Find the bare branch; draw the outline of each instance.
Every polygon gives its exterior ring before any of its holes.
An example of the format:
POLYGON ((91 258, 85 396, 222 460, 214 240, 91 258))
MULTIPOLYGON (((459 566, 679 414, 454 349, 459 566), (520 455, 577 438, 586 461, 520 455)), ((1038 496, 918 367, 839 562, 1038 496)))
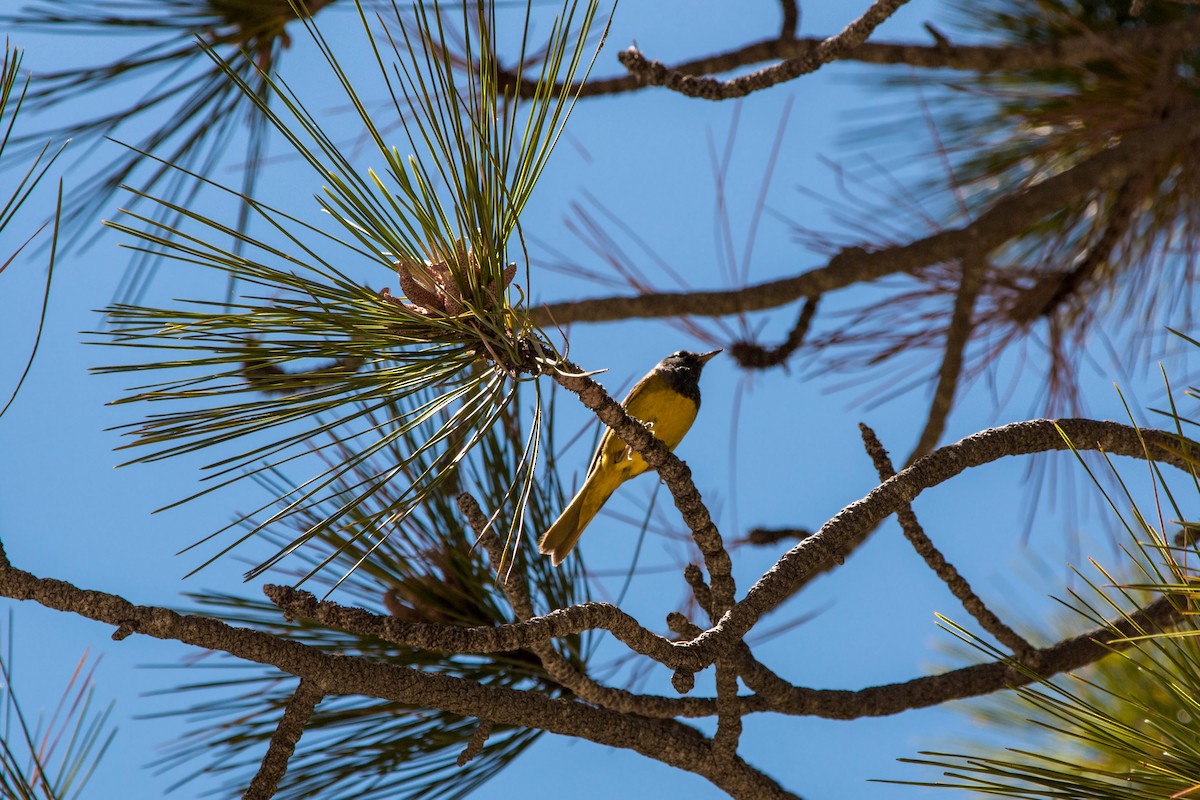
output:
POLYGON ((824 266, 790 277, 731 290, 648 294, 556 303, 532 309, 534 318, 539 324, 610 321, 634 318, 656 318, 680 316, 724 316, 779 307, 803 297, 815 297, 844 287, 974 254, 984 256, 1060 208, 1094 192, 1113 187, 1170 152, 1200 138, 1200 109, 1192 108, 1173 115, 1161 124, 1124 135, 1120 143, 1036 184, 1003 197, 970 223, 905 244, 870 252, 860 248, 847 248, 838 253, 824 266))
MULTIPOLYGON (((924 561, 946 585, 950 591, 985 630, 1010 649, 1015 656, 1028 665, 1035 648, 1014 630, 1004 623, 991 611, 971 588, 968 582, 936 547, 925 533, 910 505, 906 505, 897 511, 897 516, 904 534, 924 561)), ((859 424, 867 454, 872 458, 881 480, 885 481, 894 476, 895 472, 890 458, 873 431, 864 424, 859 424)))
POLYGON ((701 733, 683 723, 618 713, 579 702, 551 698, 541 693, 479 684, 473 681, 411 668, 401 665, 326 653, 306 645, 258 631, 232 626, 213 618, 179 614, 164 608, 137 606, 115 595, 80 589, 62 581, 37 577, 18 569, 0 566, 0 595, 20 600, 32 600, 46 607, 75 614, 115 626, 126 625, 135 632, 225 653, 253 663, 269 664, 308 681, 326 694, 371 696, 420 707, 440 709, 464 717, 485 717, 497 724, 535 728, 638 752, 666 764, 700 775, 734 798, 796 798, 767 776, 738 758, 718 763, 712 758, 710 742, 701 733))
POLYGON ((493 728, 493 724, 490 720, 480 719, 478 724, 467 746, 456 760, 456 766, 463 767, 481 752, 493 728))
POLYGON ((812 52, 728 81, 690 75, 671 70, 660 62, 648 60, 634 46, 618 54, 618 59, 643 84, 665 87, 690 97, 709 100, 722 100, 742 97, 816 71, 825 64, 838 59, 864 42, 874 30, 908 0, 876 0, 867 11, 838 34, 822 41, 812 52))
POLYGON ((1152 460, 1188 471, 1200 458, 1200 444, 1171 433, 1140 429, 1114 422, 1076 419, 1022 421, 984 431, 938 450, 884 482, 860 501, 852 503, 784 555, 713 628, 691 641, 675 645, 678 649, 690 651, 684 667, 697 663, 702 669, 732 650, 761 617, 791 596, 798 585, 836 560, 840 553, 849 551, 883 519, 910 504, 924 490, 944 482, 969 469, 1006 457, 1070 449, 1101 450, 1109 454, 1152 460))
MULTIPOLYGON (((1074 448, 1152 460, 1187 470, 1200 458, 1200 444, 1160 431, 1137 429, 1117 423, 1077 419, 1025 421, 987 430, 937 451, 885 481, 863 499, 843 509, 817 532, 791 549, 714 626, 688 642, 672 643, 643 628, 616 607, 593 603, 556 611, 544 617, 493 629, 419 625, 387 619, 391 637, 404 633, 403 643, 436 649, 446 647, 453 635, 454 652, 509 650, 532 645, 520 637, 539 627, 538 638, 569 635, 590 628, 605 628, 636 652, 646 655, 674 670, 688 672, 700 671, 731 652, 761 616, 791 596, 796 586, 849 550, 884 518, 903 509, 924 490, 944 482, 967 470, 1004 457, 1067 450, 1069 439, 1074 448)), ((361 615, 355 625, 368 625, 369 612, 318 602, 307 593, 295 592, 293 599, 283 604, 291 611, 334 624, 350 624, 351 620, 339 614, 361 615)), ((272 586, 273 598, 294 591, 272 586)), ((125 621, 138 630, 129 618, 119 617, 112 624, 125 621)))
MULTIPOLYGON (((1141 431, 1118 423, 1071 419, 1017 423, 986 431, 939 450, 884 482, 864 499, 848 507, 785 555, 714 627, 685 642, 670 645, 661 662, 676 669, 679 686, 687 686, 691 674, 726 656, 731 657, 751 688, 766 687, 771 694, 738 699, 741 713, 772 711, 843 719, 881 715, 989 692, 1031 680, 1030 676, 999 661, 856 692, 792 687, 765 668, 747 661, 742 638, 756 620, 789 594, 792 586, 849 540, 906 506, 923 491, 969 469, 1003 457, 1067 449, 1067 438, 1078 448, 1153 460, 1186 469, 1200 457, 1200 444, 1161 431, 1141 431)), ((204 617, 186 616, 161 608, 135 606, 114 595, 81 590, 58 580, 41 579, 7 565, 0 551, 0 595, 36 601, 47 607, 78 614, 130 631, 222 651, 245 660, 272 665, 304 679, 327 694, 358 694, 492 720, 497 724, 533 727, 628 749, 701 775, 736 797, 788 797, 775 783, 737 758, 719 764, 707 739, 693 729, 676 722, 614 712, 583 703, 552 699, 538 692, 514 690, 364 659, 335 656, 302 644, 204 617)), ((1044 674, 1073 669, 1102 657, 1125 636, 1167 627, 1180 617, 1169 596, 1115 622, 1030 654, 1044 674)))
POLYGON ((932 451, 942 436, 947 418, 953 406, 953 402, 962 370, 964 352, 973 330, 973 314, 986 266, 986 260, 977 256, 969 256, 962 259, 962 273, 950 322, 947 329, 942 361, 926 424, 916 446, 906 462, 910 464, 932 451))
MULTIPOLYGON (((1110 58, 1121 51, 1140 52, 1184 51, 1200 45, 1200 18, 1190 17, 1162 25, 1097 33, 1093 31, 1055 41, 1015 45, 954 45, 938 32, 931 30, 936 42, 932 45, 892 42, 865 42, 841 56, 841 60, 885 66, 900 65, 926 69, 970 71, 985 74, 1045 69, 1110 58)), ((682 62, 666 68, 669 72, 687 76, 700 76, 724 73, 764 63, 809 58, 827 39, 814 37, 794 38, 785 35, 753 42, 731 50, 682 62)), ((603 78, 593 78, 581 87, 571 87, 582 96, 601 96, 638 91, 649 87, 636 74, 603 78)), ((519 78, 519 92, 523 98, 532 97, 537 82, 529 78, 519 78)), ((510 81, 517 79, 509 73, 503 76, 510 81)))
POLYGON ((269 800, 277 791, 279 782, 286 772, 288 763, 312 715, 314 708, 324 698, 324 693, 303 678, 285 709, 284 714, 270 740, 269 746, 260 767, 243 796, 243 800, 269 800))
POLYGON ((592 602, 555 610, 544 616, 535 616, 507 625, 474 627, 407 622, 390 615, 378 615, 360 608, 344 606, 331 601, 320 601, 311 593, 285 586, 266 585, 263 592, 290 618, 314 620, 324 625, 402 645, 431 651, 484 654, 535 648, 538 644, 590 630, 605 629, 634 651, 672 666, 675 644, 642 627, 637 621, 615 606, 592 602))
MULTIPOLYGON (((925 676, 905 682, 853 690, 827 690, 795 686, 755 660, 744 642, 739 642, 736 660, 742 678, 771 712, 843 720, 890 715, 960 699, 987 695, 1003 689, 1026 685, 1035 680, 1027 670, 1015 668, 1003 660, 969 666, 936 675, 925 676)), ((1183 612, 1174 597, 1160 597, 1145 606, 1102 625, 1044 648, 1031 650, 1025 663, 1036 664, 1039 676, 1046 678, 1091 664, 1112 653, 1133 646, 1125 637, 1168 630, 1183 619, 1183 612)), ((680 615, 674 615, 671 620, 673 630, 692 638, 700 635, 700 630, 680 615)))
MULTIPOLYGON (((712 701, 701 698, 671 698, 649 695, 641 695, 601 684, 577 669, 552 646, 547 639, 529 643, 529 649, 536 654, 551 677, 585 701, 616 711, 658 718, 693 717, 711 716, 718 710, 712 701)), ((457 504, 488 553, 494 570, 503 570, 500 583, 519 620, 525 622, 533 618, 534 612, 524 572, 515 565, 508 567, 502 542, 492 529, 477 502, 471 495, 464 493, 457 498, 457 504)))
MULTIPOLYGON (((716 661, 716 684, 717 730, 713 738, 713 752, 716 759, 728 759, 736 753, 742 730, 742 704, 738 695, 738 659, 727 657, 716 661)), ((718 620, 713 611, 713 597, 709 586, 705 583, 701 569, 692 563, 684 569, 684 578, 691 588, 698 605, 715 624, 718 620)), ((681 632, 685 630, 693 637, 701 632, 679 614, 669 615, 668 624, 674 630, 681 632)), ((694 681, 689 674, 677 671, 675 680, 690 684, 694 681)), ((743 645, 738 652, 749 654, 749 650, 743 645)), ((690 691, 692 686, 688 685, 683 691, 690 691)))
POLYGON ((809 297, 805 301, 797 320, 784 341, 775 347, 767 347, 748 341, 733 342, 728 349, 729 353, 744 369, 765 369, 785 364, 792 354, 802 345, 815 314, 819 298, 809 297))
MULTIPOLYGON (((897 683, 853 691, 777 686, 772 694, 772 710, 787 714, 810 715, 843 720, 890 715, 904 711, 936 705, 953 700, 986 695, 1007 688, 1026 685, 1036 680, 1026 671, 1015 668, 1002 661, 995 661, 897 683)), ((1034 650, 1028 655, 1041 677, 1047 677, 1077 669, 1132 645, 1124 637, 1167 630, 1184 617, 1174 598, 1162 596, 1136 612, 1113 621, 1116 631, 1107 626, 1101 626, 1048 647, 1034 650)))
POLYGON ((797 528, 780 528, 776 529, 758 528, 752 528, 741 541, 754 546, 764 546, 773 544, 786 539, 803 539, 812 534, 812 530, 797 528))
POLYGON ((799 24, 800 15, 797 0, 780 0, 781 4, 782 16, 780 38, 786 40, 791 40, 795 38, 799 24))
POLYGON ((732 658, 724 658, 716 663, 717 729, 712 741, 713 758, 723 761, 733 758, 736 754, 743 726, 741 716, 741 706, 738 700, 738 671, 732 658))

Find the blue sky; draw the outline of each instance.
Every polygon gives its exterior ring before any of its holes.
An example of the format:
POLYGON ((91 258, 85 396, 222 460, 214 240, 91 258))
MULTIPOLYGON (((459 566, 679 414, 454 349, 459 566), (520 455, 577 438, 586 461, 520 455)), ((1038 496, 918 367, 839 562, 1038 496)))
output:
MULTIPOLYGON (((568 208, 588 195, 597 197, 696 289, 729 286, 717 256, 713 153, 722 151, 736 126, 726 190, 736 248, 742 248, 776 131, 791 110, 748 272, 752 283, 792 274, 824 263, 793 240, 784 218, 818 229, 834 229, 822 197, 838 197, 836 177, 823 157, 862 170, 865 150, 846 139, 863 115, 916 101, 911 96, 885 97, 862 80, 868 67, 839 64, 737 103, 713 104, 658 90, 581 101, 522 221, 534 244, 534 301, 609 295, 613 290, 540 267, 554 249, 592 267, 604 267, 567 229, 568 208)), ((178 551, 263 498, 248 484, 151 517, 150 511, 192 493, 203 456, 118 469, 120 436, 108 428, 137 419, 144 409, 106 408, 133 380, 89 375, 88 369, 122 356, 86 343, 129 258, 118 236, 106 231, 86 249, 73 249, 60 260, 41 354, 18 401, 0 422, 0 534, 14 565, 145 604, 184 605, 182 591, 241 589, 242 562, 227 559, 182 582, 197 560, 178 551)), ((720 357, 703 375, 704 407, 691 435, 680 448, 728 539, 756 525, 816 527, 877 484, 856 429, 860 419, 874 427, 899 462, 921 432, 932 383, 902 395, 875 377, 858 388, 835 390, 859 375, 815 374, 803 364, 746 378, 720 357)), ((958 658, 947 653, 953 638, 935 627, 935 611, 964 622, 966 616, 889 522, 870 545, 762 624, 764 631, 809 613, 812 620, 755 648, 761 659, 798 685, 856 689, 916 677, 958 658)), ((994 464, 923 495, 915 508, 934 540, 986 598, 1043 628, 1075 562, 1119 563, 1103 517, 1066 515, 1044 503, 1027 535, 1024 463, 994 464)), ((142 768, 179 729, 176 720, 153 717, 181 703, 169 690, 191 676, 179 669, 184 648, 135 636, 115 644, 104 627, 26 604, 14 604, 15 684, 28 706, 50 708, 84 649, 101 656, 97 698, 115 697, 120 732, 87 797, 158 798, 182 772, 159 775, 142 768)), ((931 779, 933 775, 893 761, 923 749, 943 749, 971 725, 951 709, 930 709, 883 719, 842 722, 766 715, 748 718, 741 752, 753 763, 805 798, 855 797, 870 800, 934 796, 932 791, 865 782, 869 778, 931 779)), ((723 796, 709 783, 631 754, 550 735, 478 793, 478 797, 556 792, 579 798, 662 795, 704 798, 723 796)), ((687 1, 622 4, 594 74, 619 74, 616 53, 634 40, 648 57, 671 62, 766 37, 778 26, 776 5, 687 1)), ((618 394, 668 351, 707 345, 664 322, 576 325, 569 332, 572 360, 590 369, 607 368, 603 381, 618 394)), ((45 259, 30 255, 3 274, 0 381, 16 381, 36 323, 45 259)), ((1001 407, 983 383, 965 390, 942 442, 1035 413, 1039 364, 1010 359, 998 365, 999 386, 1015 380, 1014 396, 1001 407)), ((18 29, 9 33, 33 72, 109 61, 131 45, 130 39, 62 38, 18 29)), ((1100 358, 1084 384, 1095 418, 1126 418, 1111 381, 1118 380, 1135 410, 1161 399, 1161 385, 1151 368, 1124 375, 1100 358)), ((281 74, 350 138, 352 121, 302 34, 282 59, 281 74)), ((261 196, 280 207, 312 218, 319 181, 275 140, 261 196)), ((625 607, 652 629, 682 600, 684 586, 677 573, 649 571, 635 578, 625 607)), ((603 571, 627 565, 637 533, 611 516, 598 519, 584 540, 590 566, 603 571)), ((67 191, 120 150, 114 143, 73 142, 61 170, 67 191)), ((106 96, 87 96, 26 120, 27 127, 65 124, 130 99, 126 88, 106 96)), ((921 22, 939 19, 939 5, 917 0, 879 30, 877 39, 927 41, 921 22)), ((342 58, 354 61, 363 41, 356 15, 336 7, 318 19, 342 58)), ((931 145, 915 127, 911 148, 892 143, 868 154, 910 180, 934 163, 912 159, 931 145)), ((805 8, 801 34, 828 34, 843 27, 859 6, 828 3, 805 8)), ((739 589, 745 590, 779 555, 773 550, 734 552, 739 589)), ((654 480, 645 477, 621 489, 609 507, 613 514, 636 514, 655 490, 654 480)), ((674 564, 686 551, 678 541, 651 536, 642 558, 650 566, 674 564)), ((198 295, 205 290, 165 269, 152 290, 156 299, 198 295)), ((788 330, 797 309, 785 308, 750 318, 772 341, 788 330)), ((879 289, 869 287, 825 300, 822 315, 846 308, 879 289)), ((593 422, 589 411, 565 408, 559 422, 570 431, 593 422)), ((30 222, 51 205, 48 185, 23 218, 30 222)), ((582 444, 562 457, 583 472, 589 455, 582 444)), ((670 693, 665 671, 650 675, 646 689, 670 693)), ((204 213, 233 220, 228 208, 205 197, 204 213)), ((239 162, 232 156, 214 177, 233 183, 239 162)), ((173 796, 198 797, 206 786, 203 776, 173 796)), ((641 254, 642 264, 664 289, 672 284, 641 254)), ((597 589, 597 600, 620 585, 615 578, 597 589)), ((23 228, 6 231, 3 252, 23 228)), ((1091 491, 1077 470, 1075 491, 1091 491)))

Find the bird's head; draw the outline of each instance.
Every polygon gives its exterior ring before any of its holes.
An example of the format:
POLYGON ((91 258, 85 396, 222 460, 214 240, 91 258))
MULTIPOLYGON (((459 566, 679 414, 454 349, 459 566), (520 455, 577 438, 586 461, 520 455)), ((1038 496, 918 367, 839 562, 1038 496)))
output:
POLYGON ((699 353, 683 350, 673 353, 662 360, 656 368, 660 371, 690 376, 694 381, 698 379, 705 364, 723 350, 719 349, 705 353, 699 353))

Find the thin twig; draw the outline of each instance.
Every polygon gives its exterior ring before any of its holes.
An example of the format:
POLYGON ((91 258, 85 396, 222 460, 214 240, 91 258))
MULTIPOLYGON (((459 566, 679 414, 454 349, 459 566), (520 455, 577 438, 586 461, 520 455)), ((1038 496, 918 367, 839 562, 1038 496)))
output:
MULTIPOLYGON (((892 42, 865 42, 842 56, 841 60, 876 65, 902 65, 920 69, 965 71, 986 74, 1044 69, 1074 65, 1111 57, 1121 49, 1130 52, 1162 52, 1194 49, 1200 41, 1200 18, 1189 17, 1161 25, 1136 28, 1121 28, 1106 32, 1091 31, 1055 41, 1012 45, 953 45, 939 32, 931 31, 937 41, 932 45, 892 42)), ((806 58, 827 39, 815 37, 793 38, 773 36, 726 51, 684 61, 667 68, 672 73, 697 76, 725 73, 764 63, 806 58)), ((638 75, 590 78, 583 86, 572 86, 569 91, 584 97, 636 92, 648 88, 638 75)), ((520 97, 528 99, 533 96, 538 84, 536 80, 502 72, 502 79, 509 82, 518 80, 520 97)))
POLYGON ((1088 246, 1082 257, 1068 270, 1047 275, 1014 301, 1013 317, 1019 321, 1031 321, 1039 317, 1051 317, 1063 306, 1074 300, 1088 297, 1080 291, 1110 260, 1116 247, 1126 235, 1144 201, 1152 192, 1154 171, 1146 170, 1140 174, 1131 176, 1115 191, 1113 200, 1105 210, 1102 229, 1098 238, 1088 246))
POLYGON ((799 8, 797 0, 780 0, 782 15, 780 38, 783 40, 794 40, 797 34, 800 18, 799 8))
POLYGON ((555 303, 532 309, 533 317, 540 325, 686 316, 714 317, 759 311, 782 306, 801 297, 812 297, 887 276, 957 259, 971 253, 988 254, 1050 214, 1093 193, 1116 186, 1149 163, 1200 138, 1200 107, 1192 107, 1168 118, 1163 123, 1123 135, 1119 143, 1033 185, 1004 196, 970 222, 906 244, 870 251, 854 247, 844 249, 822 266, 794 276, 731 290, 644 294, 555 303))
POLYGON ((752 528, 739 542, 756 546, 772 545, 780 541, 791 539, 801 540, 812 534, 812 530, 800 528, 760 528, 752 528))
POLYGON ((865 41, 875 29, 909 0, 875 0, 868 10, 839 33, 824 40, 809 53, 728 81, 686 74, 672 70, 660 62, 646 59, 636 47, 631 47, 617 55, 620 61, 642 84, 666 87, 689 97, 711 100, 723 100, 742 97, 816 71, 824 65, 841 58, 865 41))
POLYGON ((456 765, 461 768, 468 763, 481 752, 494 726, 490 720, 480 719, 476 728, 466 748, 456 759, 456 765))
POLYGON ((241 370, 241 375, 252 388, 267 394, 292 394, 311 389, 314 381, 321 380, 334 381, 353 374, 363 367, 366 359, 348 356, 336 359, 326 365, 296 372, 290 372, 266 359, 244 363, 241 370))
POLYGON ((702 571, 696 564, 689 564, 684 570, 684 579, 691 589, 697 604, 714 623, 718 621, 718 617, 714 616, 712 592, 704 580, 702 571))
POLYGON ((963 365, 965 349, 973 331, 973 316, 976 302, 987 265, 985 259, 975 254, 969 254, 961 260, 961 277, 955 300, 950 322, 947 328, 942 360, 936 386, 925 426, 916 446, 906 462, 911 464, 934 449, 944 432, 945 424, 952 407, 963 365))
POLYGON ((325 694, 309 680, 302 678, 295 692, 289 700, 282 717, 271 737, 268 748, 260 767, 243 796, 243 800, 268 800, 276 794, 280 780, 284 777, 290 759, 312 715, 316 705, 324 698, 325 694))
POLYGON ((761 370, 785 364, 794 352, 802 345, 813 320, 819 299, 815 297, 808 297, 805 301, 796 322, 783 342, 773 347, 766 347, 750 341, 733 342, 727 350, 742 368, 761 370))
MULTIPOLYGON (((946 585, 950 591, 962 604, 965 610, 973 616, 985 630, 1010 649, 1019 660, 1026 662, 1036 648, 1001 620, 991 611, 971 588, 968 582, 935 546, 923 530, 911 506, 907 504, 897 511, 897 517, 905 536, 925 562, 946 585)), ((890 479, 895 473, 890 457, 871 428, 860 423, 860 429, 866 450, 873 462, 882 481, 890 479)))

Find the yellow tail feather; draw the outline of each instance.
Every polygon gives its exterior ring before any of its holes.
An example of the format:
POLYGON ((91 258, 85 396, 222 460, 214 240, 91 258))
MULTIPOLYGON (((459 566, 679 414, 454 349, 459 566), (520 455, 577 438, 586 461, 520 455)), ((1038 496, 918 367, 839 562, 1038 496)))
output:
POLYGON ((538 542, 539 553, 550 554, 553 566, 559 566, 574 548, 578 542, 583 532, 613 492, 620 481, 611 486, 602 486, 592 476, 563 511, 554 524, 549 527, 538 542))

